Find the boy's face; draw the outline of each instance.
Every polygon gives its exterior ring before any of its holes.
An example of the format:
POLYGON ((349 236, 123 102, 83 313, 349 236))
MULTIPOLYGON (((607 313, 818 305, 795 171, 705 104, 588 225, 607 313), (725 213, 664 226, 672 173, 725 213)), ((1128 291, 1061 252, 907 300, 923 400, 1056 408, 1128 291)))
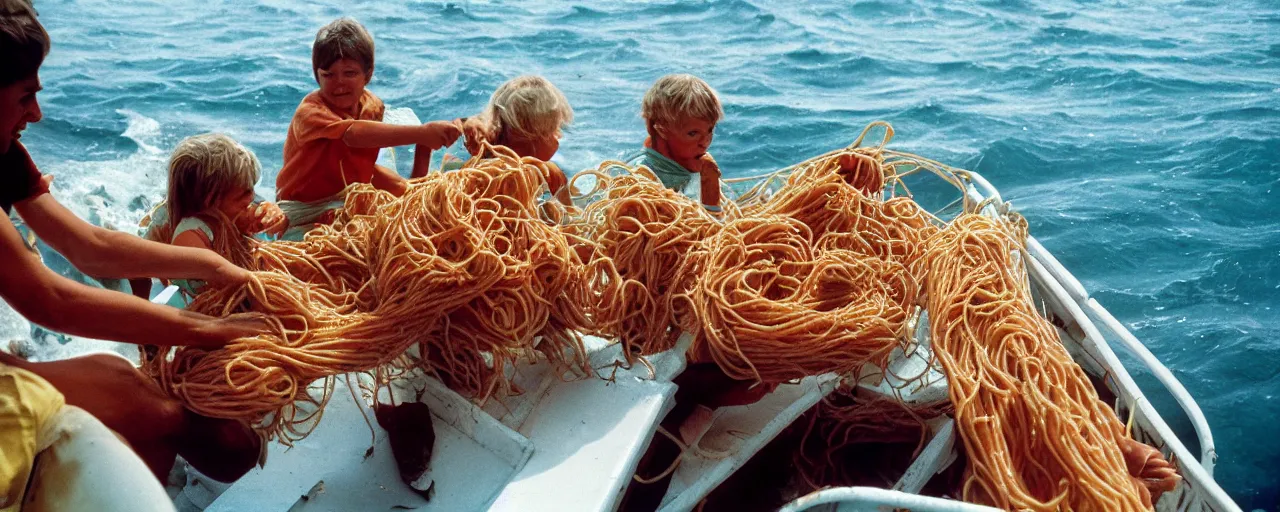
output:
POLYGON ((343 58, 335 62, 326 69, 317 69, 317 78, 322 98, 331 106, 339 110, 354 110, 366 86, 371 78, 359 61, 343 58))
POLYGON ((660 134, 665 139, 672 154, 668 156, 674 160, 681 161, 694 160, 703 156, 707 151, 713 139, 715 123, 706 120, 694 118, 684 118, 678 120, 670 126, 664 126, 660 134))
POLYGON ((40 122, 42 115, 36 96, 37 92, 42 89, 38 75, 32 76, 0 89, 0 154, 7 153, 11 147, 14 140, 20 139, 20 132, 24 130, 29 123, 40 122))

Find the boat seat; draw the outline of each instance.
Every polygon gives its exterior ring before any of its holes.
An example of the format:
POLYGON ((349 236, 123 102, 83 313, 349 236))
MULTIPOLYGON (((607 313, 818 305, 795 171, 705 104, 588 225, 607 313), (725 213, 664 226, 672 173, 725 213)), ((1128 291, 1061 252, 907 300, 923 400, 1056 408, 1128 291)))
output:
POLYGON ((482 510, 528 461, 534 449, 529 440, 505 427, 466 399, 449 390, 435 379, 425 379, 426 387, 422 399, 431 409, 436 440, 430 467, 414 487, 432 490, 429 502, 400 480, 386 432, 374 422, 372 410, 364 400, 354 401, 344 379, 339 379, 322 419, 312 433, 289 448, 279 443, 271 443, 265 466, 253 470, 215 500, 206 511, 235 511, 248 510, 289 512, 359 510, 482 510), (369 428, 361 412, 374 424, 373 451, 366 457, 372 441, 369 428))
POLYGON ((835 388, 840 378, 834 374, 806 377, 797 384, 783 384, 756 403, 738 406, 722 407, 715 410, 710 426, 690 449, 683 454, 680 465, 673 474, 667 492, 660 506, 660 511, 689 511, 793 422, 835 388))
POLYGON ((548 388, 518 431, 532 442, 536 449, 528 462, 514 477, 488 509, 493 511, 570 510, 615 511, 658 424, 671 407, 676 386, 672 383, 639 378, 634 372, 648 373, 644 368, 634 368, 626 373, 620 371, 611 382, 598 378, 556 383, 548 388))

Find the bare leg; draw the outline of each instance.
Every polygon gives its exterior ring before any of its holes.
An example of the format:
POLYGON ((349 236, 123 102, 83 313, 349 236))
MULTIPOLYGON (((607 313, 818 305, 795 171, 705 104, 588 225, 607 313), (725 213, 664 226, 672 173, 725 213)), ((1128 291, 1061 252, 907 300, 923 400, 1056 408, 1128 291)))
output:
POLYGON ((87 411, 126 440, 159 480, 165 481, 180 451, 198 469, 216 479, 227 481, 234 480, 250 469, 258 457, 260 442, 252 430, 236 421, 201 417, 189 411, 179 402, 165 395, 154 382, 124 358, 113 354, 96 354, 49 362, 33 363, 0 353, 0 364, 8 364, 26 369, 47 380, 65 396, 67 404, 77 406, 87 411))

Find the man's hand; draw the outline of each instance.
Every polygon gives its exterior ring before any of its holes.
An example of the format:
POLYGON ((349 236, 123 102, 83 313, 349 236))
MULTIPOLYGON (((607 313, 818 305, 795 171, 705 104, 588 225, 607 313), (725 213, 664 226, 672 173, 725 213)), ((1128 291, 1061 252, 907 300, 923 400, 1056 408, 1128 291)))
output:
POLYGON ((195 328, 198 340, 190 345, 211 348, 221 347, 237 339, 248 338, 272 332, 272 325, 267 321, 265 316, 259 313, 243 313, 221 318, 198 315, 200 324, 195 328))
POLYGON ((447 121, 432 121, 422 125, 422 138, 417 143, 432 150, 436 150, 453 144, 462 134, 461 128, 453 122, 447 121))
POLYGON ((238 286, 249 282, 251 278, 251 272, 235 265, 220 256, 214 255, 219 261, 214 267, 208 276, 203 276, 202 279, 213 286, 238 286))

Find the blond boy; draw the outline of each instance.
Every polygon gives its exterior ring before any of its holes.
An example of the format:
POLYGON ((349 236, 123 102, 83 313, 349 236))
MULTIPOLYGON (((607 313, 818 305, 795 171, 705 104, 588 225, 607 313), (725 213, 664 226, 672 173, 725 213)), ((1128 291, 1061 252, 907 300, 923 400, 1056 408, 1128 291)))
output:
POLYGON ((703 80, 689 74, 674 74, 662 77, 650 88, 643 98, 641 115, 645 119, 648 135, 643 152, 629 159, 631 165, 645 165, 653 171, 666 187, 684 192, 694 177, 698 178, 701 204, 710 212, 720 213, 720 169, 708 151, 714 136, 715 125, 723 118, 724 114, 717 92, 703 80))

